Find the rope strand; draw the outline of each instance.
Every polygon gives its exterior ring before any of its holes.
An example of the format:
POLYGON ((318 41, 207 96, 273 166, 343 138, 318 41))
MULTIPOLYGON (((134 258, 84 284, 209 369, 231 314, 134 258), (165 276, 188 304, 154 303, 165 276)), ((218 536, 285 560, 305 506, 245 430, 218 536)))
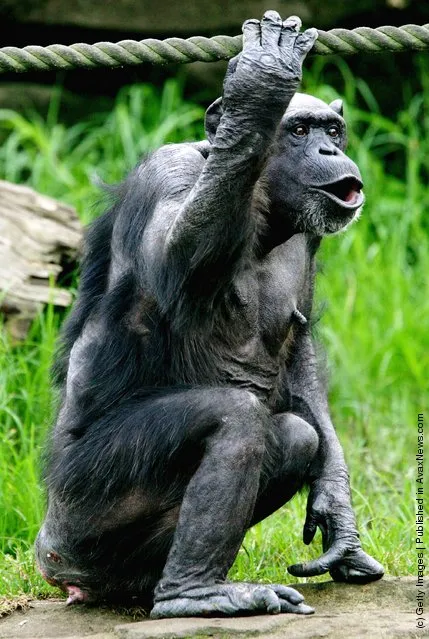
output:
MULTIPOLYGON (((129 65, 137 65, 147 62, 155 64, 178 63, 187 63, 197 61, 209 62, 230 59, 242 50, 242 36, 231 37, 219 35, 211 38, 196 36, 184 39, 174 37, 163 40, 147 39, 140 41, 124 40, 117 43, 101 42, 92 45, 79 43, 68 46, 56 44, 45 47, 37 46, 27 46, 21 49, 16 47, 0 47, 0 73, 57 70, 69 70, 79 68, 91 69, 103 67, 119 67, 129 65)), ((401 51, 412 50, 422 51, 429 50, 429 24, 421 26, 412 24, 399 27, 385 26, 374 29, 366 27, 360 27, 352 30, 342 29, 335 29, 328 31, 319 30, 319 36, 310 54, 321 55, 337 54, 349 55, 361 52, 401 51)))

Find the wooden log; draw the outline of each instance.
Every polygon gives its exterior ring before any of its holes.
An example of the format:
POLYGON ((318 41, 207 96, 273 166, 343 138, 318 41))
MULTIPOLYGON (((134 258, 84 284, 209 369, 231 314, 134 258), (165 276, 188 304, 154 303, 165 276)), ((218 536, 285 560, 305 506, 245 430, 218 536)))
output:
POLYGON ((65 263, 69 264, 77 259, 82 239, 82 226, 75 210, 71 207, 39 193, 30 188, 13 184, 0 180, 0 311, 4 319, 4 325, 13 338, 19 340, 25 337, 32 321, 43 305, 50 302, 57 306, 66 307, 71 303, 72 299, 70 292, 55 285, 56 281, 65 263))

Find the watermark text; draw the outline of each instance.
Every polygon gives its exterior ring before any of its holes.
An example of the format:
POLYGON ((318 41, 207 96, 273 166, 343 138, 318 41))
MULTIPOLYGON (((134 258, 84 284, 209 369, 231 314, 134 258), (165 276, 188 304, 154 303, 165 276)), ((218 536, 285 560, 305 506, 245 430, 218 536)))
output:
POLYGON ((425 498, 424 491, 424 417, 423 413, 419 413, 417 417, 416 466, 416 470, 415 487, 416 485, 415 532, 416 564, 416 607, 415 611, 416 617, 416 628, 421 629, 428 627, 425 610, 425 595, 424 576, 426 568, 426 564, 425 559, 426 551, 424 539, 425 526, 424 515, 424 503, 425 498))

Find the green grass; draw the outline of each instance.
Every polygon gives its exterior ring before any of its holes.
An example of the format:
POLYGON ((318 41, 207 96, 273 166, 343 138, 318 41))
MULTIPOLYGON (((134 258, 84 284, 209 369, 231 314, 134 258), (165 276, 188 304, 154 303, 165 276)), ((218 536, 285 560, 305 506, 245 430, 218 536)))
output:
MULTIPOLYGON (((429 345, 429 243, 428 218, 429 198, 426 184, 429 172, 429 89, 422 81, 422 91, 407 102, 404 88, 404 108, 393 122, 382 116, 367 84, 350 76, 346 65, 339 61, 338 72, 344 79, 344 95, 347 105, 346 116, 350 124, 350 153, 360 166, 364 178, 367 203, 361 220, 344 234, 326 239, 320 257, 324 267, 318 278, 317 299, 324 310, 316 331, 327 353, 332 414, 350 466, 354 503, 364 548, 377 557, 391 574, 414 573, 413 532, 416 424, 418 412, 427 412, 427 380, 429 345)), ((75 205, 84 223, 93 217, 98 194, 90 179, 96 174, 107 182, 117 181, 135 164, 142 153, 163 143, 202 137, 202 108, 183 101, 178 83, 169 80, 161 93, 148 86, 131 86, 119 93, 113 112, 96 114, 89 120, 67 129, 58 119, 59 97, 53 100, 47 120, 0 109, 0 178, 29 184, 38 190, 75 205)), ((0 595, 14 596, 24 592, 41 597, 53 592, 34 571, 30 547, 43 516, 44 500, 39 481, 40 460, 46 433, 53 417, 48 371, 61 317, 50 307, 36 321, 26 342, 13 347, 3 334, 0 343, 0 595)), ((230 575, 234 578, 264 581, 289 581, 284 566, 319 555, 321 550, 319 537, 309 548, 300 543, 305 510, 305 495, 300 497, 249 532, 230 575)), ((323 61, 306 76, 306 90, 328 100, 339 96, 323 83, 323 61)))

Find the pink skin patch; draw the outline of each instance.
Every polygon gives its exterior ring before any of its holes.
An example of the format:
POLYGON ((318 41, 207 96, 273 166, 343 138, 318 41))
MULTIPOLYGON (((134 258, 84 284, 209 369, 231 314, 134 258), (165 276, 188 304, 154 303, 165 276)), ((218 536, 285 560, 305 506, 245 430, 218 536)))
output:
MULTIPOLYGON (((88 602, 90 599, 89 594, 85 592, 77 585, 67 584, 67 582, 61 582, 51 577, 49 577, 47 572, 37 561, 37 566, 44 579, 51 585, 59 588, 68 595, 66 602, 67 605, 71 605, 88 602)), ((52 552, 47 553, 46 558, 52 562, 57 564, 63 562, 57 553, 50 551, 52 552)))
POLYGON ((346 195, 345 200, 346 202, 351 203, 355 203, 358 199, 360 191, 353 190, 349 190, 351 191, 346 195))
POLYGON ((72 585, 65 585, 65 589, 68 595, 66 603, 67 605, 71 605, 88 602, 89 598, 88 594, 81 590, 78 586, 72 585))
POLYGON ((315 189, 323 192, 330 197, 343 202, 348 205, 357 206, 361 200, 363 201, 363 197, 361 192, 362 184, 357 178, 347 176, 333 183, 330 183, 320 187, 314 187, 315 189))

